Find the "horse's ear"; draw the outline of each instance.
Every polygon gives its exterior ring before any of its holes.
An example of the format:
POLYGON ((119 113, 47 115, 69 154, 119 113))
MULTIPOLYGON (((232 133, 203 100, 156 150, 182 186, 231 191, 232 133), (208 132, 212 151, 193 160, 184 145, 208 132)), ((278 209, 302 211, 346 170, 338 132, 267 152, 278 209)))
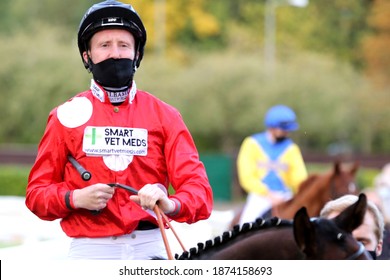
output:
POLYGON ((337 161, 334 161, 334 170, 333 174, 341 174, 341 162, 339 160, 335 160, 337 161))
POLYGON ((365 194, 361 193, 359 196, 357 201, 353 204, 348 207, 337 216, 334 219, 337 225, 342 229, 350 233, 355 229, 361 225, 364 219, 367 207, 367 198, 365 194))
POLYGON ((360 166, 360 165, 359 161, 355 161, 355 162, 352 166, 350 170, 350 174, 355 175, 357 172, 360 166))
POLYGON ((315 246, 315 230, 310 220, 310 218, 305 207, 303 207, 297 211, 294 217, 293 223, 293 227, 294 237, 297 245, 301 251, 308 255, 314 255, 314 252, 309 250, 314 250, 315 246))

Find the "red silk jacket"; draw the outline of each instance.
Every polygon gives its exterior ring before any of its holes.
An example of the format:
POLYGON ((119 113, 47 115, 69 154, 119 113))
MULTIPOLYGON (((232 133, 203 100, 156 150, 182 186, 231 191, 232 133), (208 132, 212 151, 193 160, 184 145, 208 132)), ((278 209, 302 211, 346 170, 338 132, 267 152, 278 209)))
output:
POLYGON ((117 106, 112 105, 105 91, 92 80, 91 89, 77 95, 52 111, 49 116, 46 128, 38 148, 38 154, 29 176, 26 194, 26 205, 35 215, 44 220, 62 219, 61 225, 65 233, 71 237, 97 237, 121 235, 133 232, 140 220, 148 220, 156 223, 155 218, 129 199, 130 192, 117 188, 113 197, 99 215, 94 215, 87 209, 72 209, 69 204, 72 200, 72 191, 96 183, 120 183, 140 190, 145 184, 162 183, 167 189, 171 185, 175 191, 170 197, 178 202, 179 209, 171 218, 179 222, 191 223, 210 217, 213 201, 212 192, 203 163, 199 160, 199 156, 191 135, 177 110, 147 92, 137 90, 134 82, 130 94, 122 104, 117 106), (92 176, 89 181, 84 181, 68 159, 68 155, 72 155, 92 176))

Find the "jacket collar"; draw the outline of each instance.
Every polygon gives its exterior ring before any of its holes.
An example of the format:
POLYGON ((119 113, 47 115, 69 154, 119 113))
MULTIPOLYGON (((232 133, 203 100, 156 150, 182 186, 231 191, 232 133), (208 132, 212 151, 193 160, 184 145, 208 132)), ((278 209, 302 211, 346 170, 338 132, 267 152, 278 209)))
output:
MULTIPOLYGON (((103 103, 111 103, 106 90, 101 86, 97 83, 96 83, 94 79, 91 79, 91 84, 90 88, 94 96, 103 103)), ((124 102, 128 102, 131 104, 135 97, 137 90, 136 84, 134 80, 133 80, 131 88, 128 96, 124 102)))

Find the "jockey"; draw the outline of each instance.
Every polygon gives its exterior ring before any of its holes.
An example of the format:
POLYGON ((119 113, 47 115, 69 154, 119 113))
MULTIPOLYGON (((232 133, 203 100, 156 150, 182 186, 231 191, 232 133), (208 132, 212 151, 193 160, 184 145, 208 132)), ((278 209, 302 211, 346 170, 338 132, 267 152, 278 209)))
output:
POLYGON ((284 105, 276 105, 268 110, 265 116, 264 123, 267 130, 252 135, 245 138, 240 148, 237 159, 237 167, 239 183, 243 189, 248 195, 240 223, 251 222, 262 216, 275 205, 280 203, 290 198, 296 193, 301 182, 307 178, 307 172, 300 149, 289 137, 290 132, 297 130, 299 126, 296 120, 296 114, 292 109, 284 105))
POLYGON ((192 223, 209 218, 213 205, 212 191, 204 165, 200 160, 193 139, 178 110, 148 93, 137 88, 134 79, 134 75, 142 60, 147 36, 142 20, 131 5, 109 0, 94 5, 88 9, 81 21, 78 33, 78 47, 84 65, 92 75, 91 85, 89 89, 76 95, 51 111, 45 131, 38 148, 38 154, 29 176, 26 197, 26 205, 35 215, 44 220, 61 219, 61 228, 72 240, 68 257, 72 259, 148 259, 152 257, 167 255, 153 210, 156 205, 170 218, 178 222, 192 223), (70 155, 93 176, 87 181, 83 179, 69 160, 70 155), (132 195, 125 190, 107 185, 114 183, 130 186, 138 191, 138 195, 132 195))

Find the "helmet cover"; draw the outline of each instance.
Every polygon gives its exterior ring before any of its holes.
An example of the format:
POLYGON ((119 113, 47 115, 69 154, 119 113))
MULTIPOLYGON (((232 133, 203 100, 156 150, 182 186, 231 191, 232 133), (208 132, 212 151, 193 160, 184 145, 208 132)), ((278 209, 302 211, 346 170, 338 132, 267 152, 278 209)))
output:
POLYGON ((145 28, 140 17, 131 5, 122 3, 114 0, 108 0, 95 4, 89 8, 83 17, 80 23, 78 33, 78 46, 81 57, 84 64, 85 68, 89 69, 88 63, 84 61, 83 56, 84 51, 87 51, 88 47, 88 43, 92 36, 97 32, 106 29, 123 29, 129 31, 134 37, 138 51, 138 55, 135 66, 139 67, 141 60, 142 60, 147 37, 145 28))
POLYGON ((290 108, 284 105, 277 105, 272 107, 266 112, 264 123, 267 128, 277 128, 281 129, 285 131, 292 131, 296 130, 300 127, 299 126, 296 120, 296 116, 293 110, 290 108))

